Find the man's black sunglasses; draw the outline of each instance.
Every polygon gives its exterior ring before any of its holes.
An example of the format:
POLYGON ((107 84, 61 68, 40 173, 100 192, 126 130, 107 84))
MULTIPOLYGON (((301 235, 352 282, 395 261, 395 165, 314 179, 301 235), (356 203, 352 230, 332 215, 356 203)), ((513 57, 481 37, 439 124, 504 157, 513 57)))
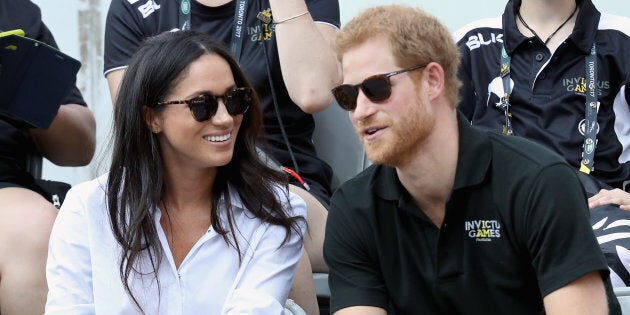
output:
POLYGON ((351 111, 355 109, 359 91, 359 87, 369 100, 376 103, 382 102, 388 99, 391 94, 391 88, 390 77, 395 75, 414 70, 426 67, 426 65, 419 65, 383 74, 374 75, 366 79, 361 83, 355 85, 345 84, 335 87, 332 92, 337 102, 343 110, 351 111))
POLYGON ((251 105, 253 97, 253 90, 248 87, 241 87, 230 91, 223 95, 202 94, 193 98, 186 100, 166 101, 157 103, 157 105, 187 104, 194 119, 200 122, 208 120, 215 115, 218 108, 218 99, 222 98, 229 114, 233 116, 244 114, 251 105))

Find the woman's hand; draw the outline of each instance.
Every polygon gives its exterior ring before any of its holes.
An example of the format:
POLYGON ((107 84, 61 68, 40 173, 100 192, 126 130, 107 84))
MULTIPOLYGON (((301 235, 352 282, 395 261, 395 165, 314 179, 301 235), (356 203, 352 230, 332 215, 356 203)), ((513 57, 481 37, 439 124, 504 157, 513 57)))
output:
POLYGON ((620 209, 630 211, 630 193, 619 189, 608 190, 602 189, 595 195, 589 198, 588 201, 589 209, 608 204, 620 205, 619 206, 620 209))

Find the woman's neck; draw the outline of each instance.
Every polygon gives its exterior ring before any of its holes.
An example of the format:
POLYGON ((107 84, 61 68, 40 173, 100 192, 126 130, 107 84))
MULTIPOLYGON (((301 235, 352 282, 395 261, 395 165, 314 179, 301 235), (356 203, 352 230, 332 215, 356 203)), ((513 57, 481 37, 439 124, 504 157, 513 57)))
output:
POLYGON ((538 34, 544 33, 544 29, 547 28, 552 32, 562 23, 568 18, 575 9, 577 5, 576 0, 523 0, 519 9, 518 12, 531 28, 532 27, 538 34), (542 30, 539 32, 538 29, 542 30))
POLYGON ((516 24, 520 32, 527 37, 538 36, 552 52, 571 34, 577 17, 578 8, 576 0, 524 0, 517 12, 516 24))
POLYGON ((217 7, 223 5, 232 1, 233 0, 195 0, 199 3, 206 6, 211 7, 217 7))

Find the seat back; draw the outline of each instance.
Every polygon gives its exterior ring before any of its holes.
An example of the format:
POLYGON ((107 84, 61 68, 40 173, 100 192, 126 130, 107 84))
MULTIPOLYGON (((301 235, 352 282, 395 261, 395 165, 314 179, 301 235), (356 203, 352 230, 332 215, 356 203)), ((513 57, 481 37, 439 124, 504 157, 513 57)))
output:
POLYGON ((313 141, 317 151, 317 155, 331 166, 333 170, 332 188, 335 189, 342 183, 351 178, 371 164, 367 158, 365 152, 354 131, 347 112, 341 109, 335 101, 333 104, 323 111, 313 115, 315 122, 315 130, 313 136, 313 141))
POLYGON ((42 163, 43 159, 41 155, 35 154, 29 154, 29 155, 26 162, 26 169, 33 177, 37 179, 41 179, 42 175, 42 163))

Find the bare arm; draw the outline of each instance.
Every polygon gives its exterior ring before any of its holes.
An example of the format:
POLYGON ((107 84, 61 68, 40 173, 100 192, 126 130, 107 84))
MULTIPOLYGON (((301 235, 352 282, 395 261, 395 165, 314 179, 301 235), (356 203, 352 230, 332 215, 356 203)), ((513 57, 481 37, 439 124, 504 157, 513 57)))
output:
POLYGON ((350 307, 344 308, 334 313, 334 315, 386 315, 386 311, 383 309, 377 307, 369 306, 354 306, 350 307))
MULTIPOLYGON (((308 14, 276 25, 276 32, 279 57, 283 78, 291 98, 305 113, 314 113, 322 110, 332 103, 333 99, 330 90, 341 82, 341 73, 340 66, 331 45, 337 32, 336 28, 330 25, 313 23, 312 17, 308 14)), ((269 0, 275 21, 281 21, 307 11, 307 6, 303 0, 269 0)))
POLYGON ((107 72, 106 79, 109 87, 110 93, 110 95, 112 99, 112 104, 115 106, 117 96, 119 88, 125 73, 125 69, 118 69, 120 70, 115 70, 108 73, 107 72))
POLYGON ((607 299, 603 282, 599 272, 592 272, 588 274, 551 293, 544 297, 544 305, 546 313, 550 315, 559 314, 583 314, 587 315, 604 314, 608 314, 607 305, 607 299))
POLYGON ((76 104, 65 104, 60 107, 56 116, 48 129, 32 129, 31 134, 36 145, 42 155, 55 164, 62 166, 80 166, 87 165, 91 160, 94 154, 95 148, 95 139, 96 125, 94 116, 89 108, 76 104))

